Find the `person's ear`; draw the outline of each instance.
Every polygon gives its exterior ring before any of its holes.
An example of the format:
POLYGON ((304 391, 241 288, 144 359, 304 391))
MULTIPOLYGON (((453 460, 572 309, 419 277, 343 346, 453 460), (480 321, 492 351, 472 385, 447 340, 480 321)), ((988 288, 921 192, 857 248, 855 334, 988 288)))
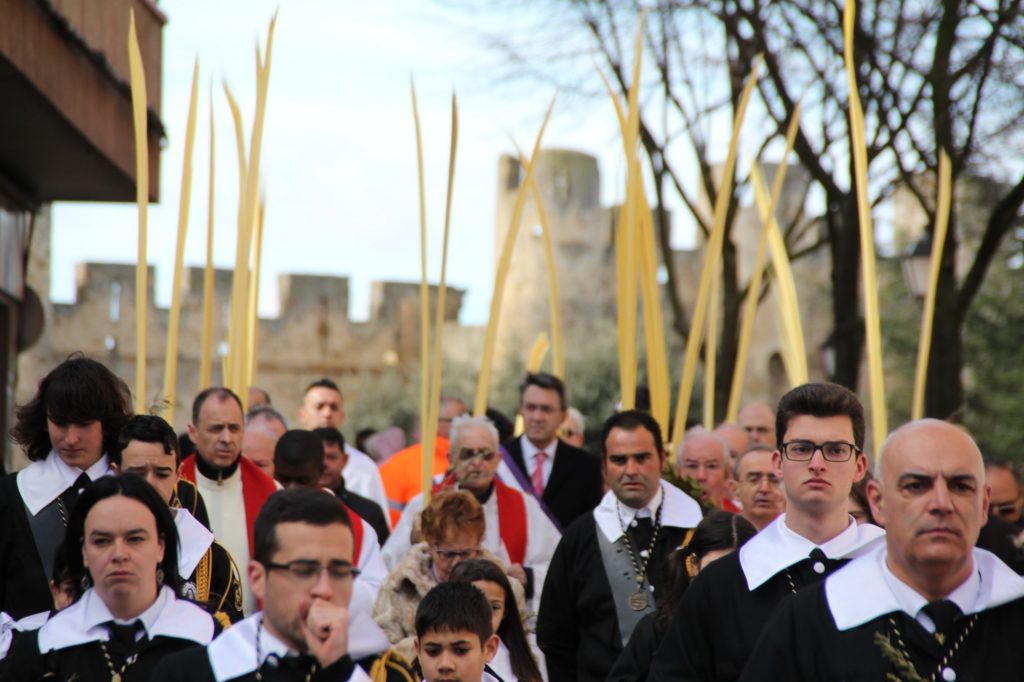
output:
POLYGON ((119 475, 120 473, 120 465, 116 463, 110 461, 109 466, 114 475, 119 475))
POLYGON ((856 454, 856 464, 855 473, 853 481, 855 483, 861 481, 866 474, 868 465, 867 460, 867 456, 862 453, 856 454))
POLYGON ((873 479, 867 483, 865 492, 872 515, 878 524, 884 527, 886 523, 885 507, 882 487, 877 479, 873 479))
POLYGON ((252 593, 256 599, 263 603, 265 597, 266 585, 266 570, 262 563, 251 559, 248 565, 247 570, 248 578, 252 593))
POLYGON ((485 642, 483 646, 484 658, 486 663, 491 662, 497 653, 499 644, 499 639, 497 635, 492 634, 485 642))

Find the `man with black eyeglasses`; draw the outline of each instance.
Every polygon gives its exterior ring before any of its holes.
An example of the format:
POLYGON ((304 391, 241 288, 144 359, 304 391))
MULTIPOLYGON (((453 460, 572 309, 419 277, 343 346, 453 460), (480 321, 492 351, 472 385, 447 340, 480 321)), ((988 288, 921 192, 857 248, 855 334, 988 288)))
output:
MULTIPOLYGON (((522 582, 527 599, 536 607, 552 555, 561 535, 533 497, 503 483, 495 476, 502 459, 497 430, 487 417, 454 417, 451 427, 448 471, 434 484, 436 489, 453 487, 466 490, 474 495, 484 510, 485 528, 482 546, 500 558, 509 566, 508 574, 522 582)), ((423 498, 421 494, 410 501, 382 551, 385 563, 393 570, 410 549, 412 534, 423 506, 423 498)))
POLYGON ((206 682, 214 680, 324 682, 328 680, 370 680, 349 654, 349 604, 357 571, 353 564, 353 535, 348 514, 338 499, 321 491, 297 488, 274 493, 266 502, 255 521, 255 546, 247 574, 251 588, 263 609, 224 632, 206 647, 169 657, 153 679, 157 682, 206 682))
POLYGON ((790 391, 780 400, 776 418, 777 448, 772 456, 776 473, 783 481, 787 510, 738 551, 708 566, 687 590, 652 664, 651 680, 738 680, 764 627, 779 603, 802 587, 816 583, 854 557, 866 553, 883 542, 884 530, 869 524, 857 525, 847 512, 847 501, 852 485, 866 474, 867 459, 863 452, 865 425, 863 408, 855 394, 838 384, 805 384, 790 391))

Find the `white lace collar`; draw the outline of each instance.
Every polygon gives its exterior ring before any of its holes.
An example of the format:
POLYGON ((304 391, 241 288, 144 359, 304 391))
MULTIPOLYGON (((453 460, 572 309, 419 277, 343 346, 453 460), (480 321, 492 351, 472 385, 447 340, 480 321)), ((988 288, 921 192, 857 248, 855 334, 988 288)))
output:
POLYGON ((178 565, 179 574, 183 580, 187 580, 195 570, 197 566, 214 541, 214 535, 185 509, 173 509, 174 521, 179 536, 178 565))
MULTIPOLYGON (((839 630, 849 630, 888 613, 903 611, 901 601, 893 590, 885 574, 888 570, 885 561, 887 551, 884 544, 870 553, 851 562, 828 577, 825 582, 825 594, 831 612, 839 630)), ((986 550, 974 548, 973 554, 975 569, 980 579, 980 585, 972 604, 966 606, 959 604, 965 614, 978 613, 1024 597, 1024 577, 1019 576, 994 555, 986 550)), ((913 617, 917 614, 907 614, 913 617)))
MULTIPOLYGON (((664 504, 661 514, 661 526, 680 528, 695 528, 703 518, 699 504, 685 493, 672 485, 661 483, 661 492, 655 496, 655 500, 663 496, 664 504)), ((622 526, 627 519, 620 519, 618 507, 627 508, 623 505, 617 504, 617 499, 613 491, 608 491, 593 512, 596 525, 610 542, 614 542, 623 535, 622 526)), ((627 521, 631 521, 640 510, 629 510, 632 515, 627 521)))
POLYGON ((864 553, 884 536, 884 530, 871 524, 858 525, 850 516, 847 528, 839 534, 821 545, 817 545, 792 530, 785 524, 786 514, 782 514, 739 549, 739 561, 750 591, 756 589, 781 571, 807 558, 813 549, 820 548, 829 559, 842 559, 854 557, 864 553))
MULTIPOLYGON (((109 630, 104 624, 115 619, 93 587, 75 603, 52 617, 40 628, 38 638, 40 652, 44 653, 101 640, 109 640, 109 630)), ((214 627, 212 617, 193 603, 177 599, 170 587, 163 586, 154 603, 138 617, 150 639, 160 636, 189 640, 202 645, 208 644, 213 639, 214 627)))
MULTIPOLYGON (((33 516, 55 500, 58 496, 75 483, 82 471, 68 465, 61 459, 56 451, 51 451, 44 460, 34 462, 17 474, 16 482, 20 494, 26 506, 33 516)), ((98 461, 84 471, 92 481, 110 473, 110 469, 107 455, 103 454, 98 461)))

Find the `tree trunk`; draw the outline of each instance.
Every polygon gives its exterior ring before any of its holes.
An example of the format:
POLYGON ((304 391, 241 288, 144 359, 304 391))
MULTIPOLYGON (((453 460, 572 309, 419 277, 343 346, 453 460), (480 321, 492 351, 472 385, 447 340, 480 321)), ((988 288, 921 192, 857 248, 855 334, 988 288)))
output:
POLYGON ((860 314, 860 290, 859 285, 860 267, 860 250, 858 214, 855 195, 851 192, 828 197, 828 223, 833 236, 830 244, 832 256, 832 292, 834 325, 831 342, 834 353, 834 368, 830 380, 857 391, 864 336, 863 319, 860 314))
POLYGON ((925 416, 960 422, 964 419, 964 392, 961 373, 963 365, 963 340, 962 336, 963 322, 957 310, 955 263, 957 245, 955 219, 955 212, 951 212, 949 229, 944 249, 936 296, 932 338, 927 375, 925 398, 925 416))

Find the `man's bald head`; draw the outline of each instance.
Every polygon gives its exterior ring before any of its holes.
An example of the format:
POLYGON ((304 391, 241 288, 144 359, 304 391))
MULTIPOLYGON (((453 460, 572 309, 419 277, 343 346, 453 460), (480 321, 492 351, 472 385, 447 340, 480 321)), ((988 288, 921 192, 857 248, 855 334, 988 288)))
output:
POLYGON ((946 598, 951 591, 966 580, 974 566, 972 550, 987 516, 990 492, 985 482, 985 468, 979 448, 967 432, 956 426, 934 419, 925 419, 906 424, 892 433, 883 444, 876 469, 877 477, 868 484, 868 498, 875 518, 886 527, 887 563, 895 575, 930 600, 946 598))
POLYGON ((761 444, 776 447, 775 420, 775 412, 765 403, 756 402, 745 405, 738 413, 738 422, 747 432, 752 444, 761 444))

